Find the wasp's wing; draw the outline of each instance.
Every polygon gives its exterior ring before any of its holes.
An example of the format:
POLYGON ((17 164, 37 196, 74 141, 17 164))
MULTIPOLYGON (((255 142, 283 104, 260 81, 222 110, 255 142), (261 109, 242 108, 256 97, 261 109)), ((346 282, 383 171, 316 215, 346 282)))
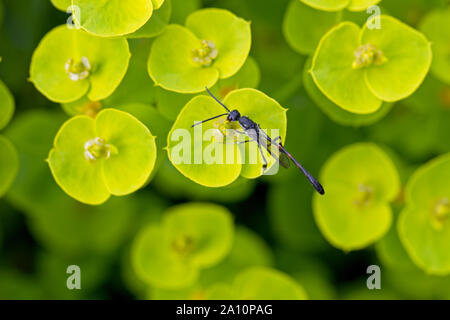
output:
POLYGON ((280 165, 285 168, 289 168, 290 166, 290 160, 288 156, 285 153, 281 147, 280 149, 281 143, 276 142, 269 137, 267 135, 264 131, 260 130, 261 134, 261 138, 265 140, 262 144, 270 155, 277 160, 278 160, 280 165), (275 146, 275 150, 271 149, 275 146), (275 153, 272 151, 276 151, 275 153))
POLYGON ((281 166, 285 168, 289 168, 290 166, 290 160, 288 156, 283 152, 280 149, 279 158, 279 162, 281 166))
MULTIPOLYGON (((313 186, 319 194, 324 195, 325 192, 323 187, 297 160, 288 152, 284 148, 281 143, 274 142, 271 138, 267 136, 267 135, 264 131, 260 130, 261 134, 261 135, 267 142, 271 144, 276 145, 279 150, 280 164, 284 167, 283 163, 289 162, 285 160, 280 160, 283 158, 287 158, 291 160, 302 172, 313 186)), ((267 148, 268 152, 270 153, 269 148, 267 148)), ((266 145, 268 144, 263 144, 266 145)))

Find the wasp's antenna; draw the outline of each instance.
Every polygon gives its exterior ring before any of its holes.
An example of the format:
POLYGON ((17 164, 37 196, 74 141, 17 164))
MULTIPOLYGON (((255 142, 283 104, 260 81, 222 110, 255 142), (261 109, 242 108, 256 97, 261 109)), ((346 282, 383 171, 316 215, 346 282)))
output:
POLYGON ((205 87, 206 90, 212 98, 216 100, 220 105, 224 107, 227 111, 229 113, 230 111, 225 105, 214 96, 208 88, 209 87, 205 87))
POLYGON ((224 114, 219 115, 205 120, 198 122, 191 126, 191 128, 198 125, 215 119, 223 116, 228 115, 228 113, 224 113, 224 114))

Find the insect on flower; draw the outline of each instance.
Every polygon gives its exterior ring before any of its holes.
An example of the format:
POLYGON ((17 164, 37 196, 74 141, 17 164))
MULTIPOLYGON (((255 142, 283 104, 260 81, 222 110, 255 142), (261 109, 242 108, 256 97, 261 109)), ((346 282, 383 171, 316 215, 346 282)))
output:
POLYGON ((263 169, 267 169, 268 163, 263 152, 263 148, 276 160, 278 160, 282 167, 287 168, 290 166, 290 160, 299 168, 319 194, 324 195, 325 191, 321 184, 284 148, 281 142, 281 137, 279 136, 272 140, 260 127, 259 124, 256 123, 247 116, 242 116, 238 110, 231 110, 215 97, 207 87, 206 90, 212 98, 222 106, 227 112, 199 122, 195 123, 192 127, 215 119, 223 116, 227 116, 227 121, 232 122, 238 122, 243 131, 236 130, 236 132, 246 135, 249 139, 238 143, 246 143, 252 141, 257 142, 260 153, 264 162, 263 169), (276 156, 271 150, 273 145, 278 152, 276 156))

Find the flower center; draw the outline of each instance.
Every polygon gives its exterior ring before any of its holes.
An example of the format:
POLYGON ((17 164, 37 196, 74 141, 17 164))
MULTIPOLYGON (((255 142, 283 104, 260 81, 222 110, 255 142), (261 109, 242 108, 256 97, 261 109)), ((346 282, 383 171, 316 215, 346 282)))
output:
POLYGON ((95 138, 87 141, 84 146, 84 155, 87 160, 91 161, 95 161, 103 158, 107 159, 113 154, 117 154, 117 149, 112 145, 105 143, 104 139, 98 137, 95 138))
POLYGON ((218 55, 218 51, 215 45, 212 41, 207 40, 203 40, 202 39, 200 48, 196 49, 193 50, 193 62, 203 67, 207 67, 211 66, 211 65, 217 57, 218 55))
POLYGON ((236 123, 226 121, 225 117, 215 121, 213 125, 217 130, 217 134, 214 136, 214 140, 212 141, 215 141, 223 143, 232 143, 237 142, 242 135, 236 132, 237 129, 241 129, 239 125, 236 123))
POLYGON ((352 67, 355 69, 365 68, 374 65, 381 65, 387 61, 387 59, 384 55, 382 51, 378 49, 373 45, 369 44, 365 44, 360 46, 354 53, 355 57, 352 67))
POLYGON ((78 107, 77 108, 77 109, 80 113, 88 116, 92 118, 95 118, 97 114, 102 107, 102 105, 100 102, 96 101, 90 101, 78 107))
POLYGON ((172 246, 176 252, 180 254, 181 255, 186 255, 193 251, 194 246, 194 242, 192 238, 186 235, 182 235, 172 242, 172 246))
POLYGON ((358 206, 359 207, 367 206, 372 198, 373 194, 373 188, 369 186, 363 184, 359 184, 358 189, 358 195, 356 199, 354 200, 354 204, 358 206))
POLYGON ((85 79, 90 75, 91 66, 89 60, 85 57, 83 56, 80 61, 76 61, 72 58, 71 58, 66 62, 65 67, 66 72, 69 76, 69 78, 73 81, 77 81, 85 79))
POLYGON ((442 229, 444 223, 448 217, 450 213, 450 202, 448 198, 442 198, 441 200, 437 201, 432 211, 432 224, 434 228, 439 230, 442 229))

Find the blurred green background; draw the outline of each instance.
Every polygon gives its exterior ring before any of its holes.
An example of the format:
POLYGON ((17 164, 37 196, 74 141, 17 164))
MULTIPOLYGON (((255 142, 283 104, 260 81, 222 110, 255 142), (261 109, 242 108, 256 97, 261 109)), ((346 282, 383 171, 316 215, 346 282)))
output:
MULTIPOLYGON (((311 205, 313 190, 295 169, 280 172, 277 176, 251 180, 240 180, 226 188, 210 189, 195 184, 178 173, 165 158, 150 185, 130 196, 110 199, 106 204, 94 207, 81 204, 70 198, 56 185, 45 160, 52 145, 54 136, 63 122, 69 118, 59 104, 52 103, 39 93, 28 79, 32 53, 44 35, 52 28, 65 22, 68 15, 55 9, 48 0, 2 0, 0 4, 0 76, 15 98, 16 110, 13 120, 2 132, 14 145, 19 153, 20 165, 19 172, 11 188, 0 201, 0 299, 83 299, 196 297, 194 293, 173 293, 154 290, 137 280, 130 263, 130 246, 141 228, 159 219, 163 212, 173 205, 193 201, 205 201, 223 205, 233 213, 235 224, 242 234, 250 233, 260 248, 260 263, 280 270, 290 275, 302 285, 311 299, 450 299, 450 276, 429 276, 413 264, 400 243, 394 225, 384 238, 366 249, 347 253, 333 247, 324 239, 314 220, 311 205), (68 290, 66 286, 66 267, 72 264, 80 265, 82 272, 82 290, 68 290), (373 264, 381 265, 382 274, 382 290, 368 290, 366 286, 366 268, 373 264)), ((403 185, 416 168, 437 156, 450 151, 450 87, 429 74, 420 89, 410 97, 395 104, 387 116, 370 126, 359 128, 339 125, 328 118, 307 94, 302 82, 302 74, 307 58, 295 52, 286 42, 282 29, 284 16, 290 0, 192 0, 192 8, 205 7, 225 8, 252 23, 252 56, 260 67, 261 79, 259 89, 289 109, 286 145, 311 172, 318 175, 324 163, 333 153, 352 143, 371 141, 382 147, 395 162, 403 185)), ((384 0, 381 4, 389 13, 416 28, 430 10, 447 6, 448 1, 410 0, 384 0)), ((132 49, 147 51, 133 56, 145 66, 150 40, 129 40, 132 49)), ((171 21, 183 21, 185 13, 175 11, 171 21)), ((394 204, 395 218, 401 208, 401 204, 394 204)), ((155 104, 155 99, 149 94, 148 103, 155 104)), ((173 1, 173 7, 183 0, 173 1)), ((244 244, 241 254, 246 255, 244 244)))

